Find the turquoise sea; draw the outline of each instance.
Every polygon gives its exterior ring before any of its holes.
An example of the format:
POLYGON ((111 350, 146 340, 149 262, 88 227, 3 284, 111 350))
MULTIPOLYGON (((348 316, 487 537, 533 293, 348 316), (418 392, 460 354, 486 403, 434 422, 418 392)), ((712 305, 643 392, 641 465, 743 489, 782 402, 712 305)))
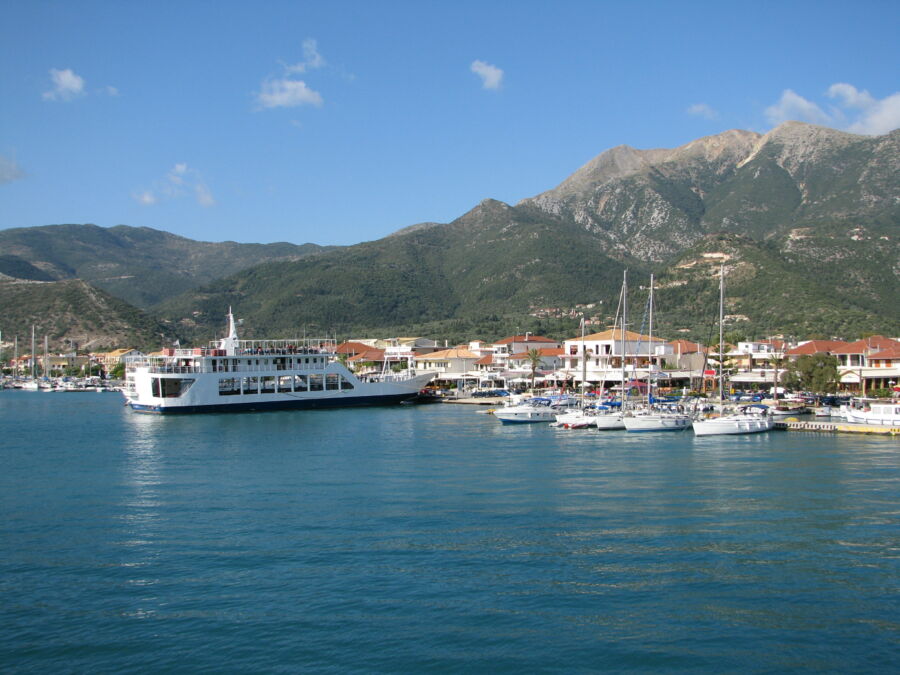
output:
POLYGON ((349 410, 230 414, 162 418, 131 413, 116 394, 1 392, 0 409, 0 669, 4 672, 652 672, 899 672, 900 649, 900 439, 779 432, 730 438, 553 430, 546 425, 504 426, 470 406, 439 405, 349 410))

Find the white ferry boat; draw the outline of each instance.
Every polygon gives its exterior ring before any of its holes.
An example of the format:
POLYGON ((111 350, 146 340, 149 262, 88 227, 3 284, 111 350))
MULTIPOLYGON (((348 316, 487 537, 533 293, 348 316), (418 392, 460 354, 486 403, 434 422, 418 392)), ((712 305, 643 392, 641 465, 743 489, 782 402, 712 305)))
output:
POLYGON ((413 400, 435 373, 417 373, 412 369, 398 373, 388 372, 372 377, 357 377, 335 358, 336 341, 323 339, 285 340, 239 340, 233 315, 228 311, 229 335, 205 348, 163 350, 163 355, 130 357, 126 364, 125 402, 135 411, 160 414, 298 409, 383 405, 413 400))

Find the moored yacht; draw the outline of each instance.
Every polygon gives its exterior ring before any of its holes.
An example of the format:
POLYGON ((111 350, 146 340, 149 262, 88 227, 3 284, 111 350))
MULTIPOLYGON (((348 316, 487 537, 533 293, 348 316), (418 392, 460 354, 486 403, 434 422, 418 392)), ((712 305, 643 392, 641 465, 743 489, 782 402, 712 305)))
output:
POLYGON ((504 424, 524 423, 554 422, 558 410, 551 406, 551 400, 547 398, 533 398, 497 409, 492 414, 504 424))
POLYGON ((732 435, 756 433, 768 431, 773 428, 774 420, 763 407, 748 406, 740 411, 715 417, 694 420, 692 426, 696 436, 716 435, 732 435))
POLYGON ((719 401, 719 416, 710 416, 693 420, 692 425, 695 436, 724 435, 737 435, 763 432, 771 430, 775 422, 767 406, 753 405, 744 407, 739 412, 725 413, 724 395, 725 387, 723 367, 723 361, 725 350, 724 333, 724 264, 720 269, 719 298, 719 352, 718 357, 719 401))
POLYGON ((630 432, 680 431, 691 427, 692 419, 688 414, 677 412, 665 412, 653 410, 649 410, 626 414, 623 418, 624 427, 630 432))
POLYGON ((233 315, 229 310, 229 336, 212 343, 209 348, 168 349, 160 356, 130 357, 126 364, 125 402, 135 411, 159 414, 343 407, 393 404, 415 399, 419 391, 433 376, 432 372, 418 373, 410 369, 399 373, 386 372, 379 375, 362 378, 349 371, 335 356, 335 341, 324 339, 266 340, 239 340, 233 315))

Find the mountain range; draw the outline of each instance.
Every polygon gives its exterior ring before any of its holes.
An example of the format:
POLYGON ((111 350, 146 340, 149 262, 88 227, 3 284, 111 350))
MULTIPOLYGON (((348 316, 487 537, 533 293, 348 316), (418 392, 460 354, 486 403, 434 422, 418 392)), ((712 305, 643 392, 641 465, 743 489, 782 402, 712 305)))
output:
MULTIPOLYGON (((358 336, 412 333, 453 340, 497 337, 524 330, 570 338, 584 307, 600 325, 611 320, 624 270, 632 281, 633 328, 642 327, 649 274, 655 272, 657 316, 662 333, 703 338, 717 309, 717 266, 726 264, 729 329, 748 336, 776 335, 854 337, 869 331, 900 335, 900 247, 896 244, 900 219, 900 130, 876 138, 791 121, 763 135, 735 129, 672 149, 639 150, 622 145, 600 154, 554 188, 514 205, 488 199, 450 223, 420 223, 385 238, 346 247, 198 243, 151 229, 78 225, 26 228, 0 232, 0 273, 11 279, 28 279, 34 287, 76 277, 148 312, 169 336, 206 340, 220 329, 228 305, 246 320, 246 335, 293 336, 306 331, 358 336)), ((63 337, 67 329, 61 324, 53 335, 63 337)))

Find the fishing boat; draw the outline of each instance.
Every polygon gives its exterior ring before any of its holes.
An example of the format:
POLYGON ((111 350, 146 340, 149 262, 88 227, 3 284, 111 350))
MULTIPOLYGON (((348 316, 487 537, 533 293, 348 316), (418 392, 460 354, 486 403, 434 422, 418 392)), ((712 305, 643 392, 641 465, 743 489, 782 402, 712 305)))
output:
POLYGON ((850 406, 847 411, 846 420, 851 423, 873 426, 895 427, 900 429, 900 403, 896 402, 869 402, 859 407, 850 406))
POLYGON ((234 316, 229 308, 227 336, 211 343, 208 348, 166 349, 161 356, 136 356, 126 358, 126 383, 123 391, 127 403, 134 411, 161 414, 327 408, 395 404, 417 398, 420 389, 434 376, 431 372, 417 373, 412 369, 363 377, 357 376, 335 357, 336 341, 327 339, 262 340, 242 340, 238 338, 234 316))
POLYGON ((724 373, 723 369, 724 347, 724 265, 720 268, 719 301, 719 353, 718 364, 719 396, 718 413, 706 417, 693 420, 692 425, 695 436, 724 435, 736 435, 765 432, 773 428, 774 421, 766 406, 746 406, 738 411, 727 413, 724 404, 724 373))

